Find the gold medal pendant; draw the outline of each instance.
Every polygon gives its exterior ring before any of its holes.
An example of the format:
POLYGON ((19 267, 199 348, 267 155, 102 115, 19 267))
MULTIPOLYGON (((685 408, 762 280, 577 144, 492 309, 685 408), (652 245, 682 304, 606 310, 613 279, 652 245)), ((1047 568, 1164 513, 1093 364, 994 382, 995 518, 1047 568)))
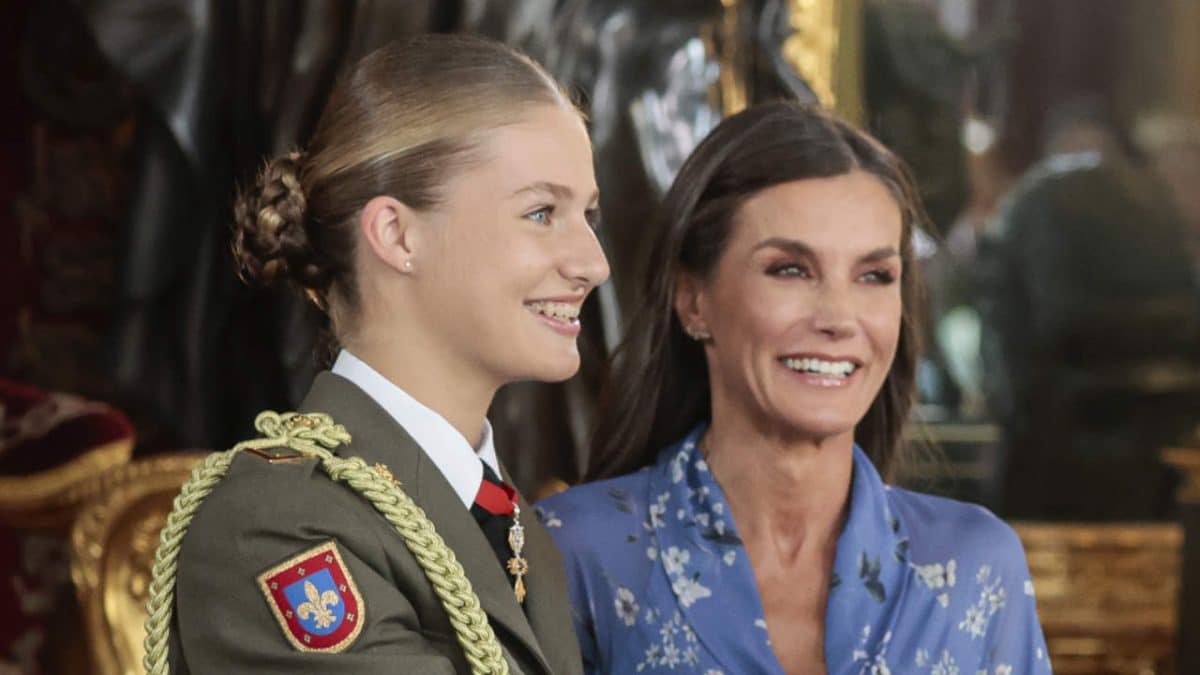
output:
POLYGON ((529 563, 523 556, 523 549, 525 542, 524 527, 519 523, 520 509, 514 500, 513 522, 508 531, 508 543, 514 555, 507 562, 507 571, 515 577, 514 586, 514 591, 517 601, 522 604, 526 595, 526 591, 523 577, 529 573, 529 563))

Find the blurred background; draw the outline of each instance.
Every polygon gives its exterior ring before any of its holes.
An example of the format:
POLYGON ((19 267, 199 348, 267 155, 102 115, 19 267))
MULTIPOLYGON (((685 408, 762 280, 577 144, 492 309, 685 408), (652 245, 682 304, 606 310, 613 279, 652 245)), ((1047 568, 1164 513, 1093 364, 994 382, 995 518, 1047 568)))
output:
POLYGON ((1025 542, 1057 673, 1200 673, 1200 248, 1200 0, 7 0, 0 30, 0 143, 0 422, 0 673, 141 673, 138 649, 149 561, 172 494, 200 454, 248 437, 256 411, 293 408, 322 364, 321 317, 300 299, 238 283, 228 250, 234 187, 252 176, 264 158, 303 144, 340 69, 386 41, 414 33, 468 31, 503 40, 542 61, 571 88, 589 114, 605 221, 602 234, 614 276, 585 306, 582 372, 563 385, 522 384, 503 389, 491 412, 499 450, 524 493, 533 497, 575 481, 582 471, 602 363, 621 335, 653 210, 686 155, 720 119, 758 101, 788 98, 821 102, 875 134, 911 164, 930 217, 915 243, 927 283, 926 348, 909 442, 936 450, 904 468, 897 482, 987 506, 1015 525, 1025 542))

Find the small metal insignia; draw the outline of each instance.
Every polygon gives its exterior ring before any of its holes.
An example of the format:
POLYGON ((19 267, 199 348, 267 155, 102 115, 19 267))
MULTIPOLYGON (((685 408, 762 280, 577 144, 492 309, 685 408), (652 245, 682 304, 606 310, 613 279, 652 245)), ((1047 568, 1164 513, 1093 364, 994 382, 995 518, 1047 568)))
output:
POLYGON ((395 477, 389 467, 381 463, 377 463, 372 466, 374 471, 387 481, 396 485, 400 485, 400 482, 395 477))
POLYGON ((295 450, 288 448, 268 448, 264 449, 248 448, 244 451, 266 460, 271 463, 285 462, 305 459, 305 455, 295 450))
POLYGON ((299 428, 316 429, 320 422, 314 417, 306 414, 296 414, 289 419, 287 423, 289 427, 294 429, 299 428))
POLYGON ((301 553, 259 575, 258 583, 287 640, 299 651, 340 653, 350 646, 360 634, 365 615, 363 600, 334 542, 330 541, 301 553))

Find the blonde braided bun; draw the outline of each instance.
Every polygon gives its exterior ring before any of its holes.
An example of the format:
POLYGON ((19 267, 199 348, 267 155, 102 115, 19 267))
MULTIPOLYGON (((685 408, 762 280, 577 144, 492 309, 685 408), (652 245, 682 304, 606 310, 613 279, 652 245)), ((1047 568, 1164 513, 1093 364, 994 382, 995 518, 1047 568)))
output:
POLYGON ((265 285, 287 282, 294 283, 309 295, 323 296, 329 285, 329 274, 311 243, 307 228, 306 215, 308 204, 301 180, 303 154, 297 151, 269 160, 259 173, 255 185, 240 192, 234 207, 234 233, 233 250, 240 274, 245 280, 265 285))
POLYGON ((568 96, 544 68, 528 57, 500 43, 480 37, 458 34, 425 34, 387 44, 361 59, 342 75, 334 87, 303 151, 271 159, 263 168, 255 184, 240 194, 235 207, 234 253, 243 280, 268 284, 284 281, 296 285, 330 316, 335 334, 350 328, 361 305, 356 272, 357 220, 366 204, 376 196, 389 195, 417 212, 437 206, 445 196, 442 188, 453 173, 478 158, 481 132, 509 125, 534 106, 555 105, 575 109, 568 96))

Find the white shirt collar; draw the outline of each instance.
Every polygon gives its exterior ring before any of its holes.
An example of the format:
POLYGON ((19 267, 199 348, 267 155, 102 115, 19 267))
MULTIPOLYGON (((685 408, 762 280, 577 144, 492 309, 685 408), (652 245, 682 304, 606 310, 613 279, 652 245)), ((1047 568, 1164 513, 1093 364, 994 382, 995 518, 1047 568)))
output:
POLYGON ((347 379, 362 389, 394 418, 416 442, 437 467, 467 508, 473 504, 483 477, 481 459, 500 475, 490 422, 484 418, 482 438, 478 449, 472 448, 466 438, 442 416, 418 401, 344 348, 339 354, 332 368, 332 372, 347 379))

